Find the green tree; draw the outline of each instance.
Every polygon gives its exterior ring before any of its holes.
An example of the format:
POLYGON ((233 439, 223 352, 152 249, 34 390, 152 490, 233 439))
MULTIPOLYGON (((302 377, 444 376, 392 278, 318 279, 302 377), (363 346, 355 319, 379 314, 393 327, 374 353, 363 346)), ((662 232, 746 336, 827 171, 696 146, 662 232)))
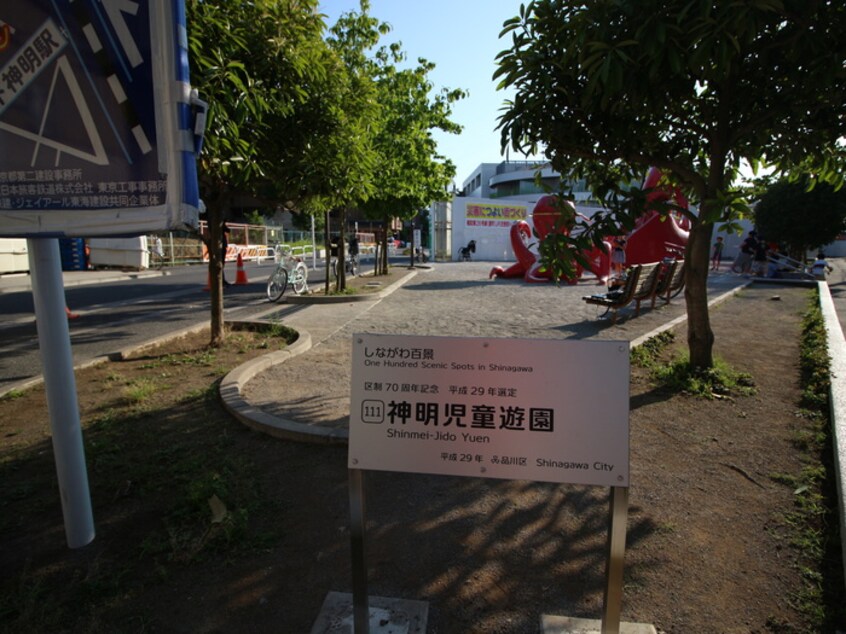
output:
MULTIPOLYGON (((464 94, 460 91, 443 90, 432 99, 429 94, 432 87, 426 76, 435 66, 422 59, 415 68, 397 69, 405 57, 398 43, 378 48, 381 38, 389 32, 389 26, 369 14, 369 2, 362 0, 360 10, 344 14, 329 30, 324 64, 327 70, 320 86, 300 109, 308 125, 300 125, 302 168, 297 188, 302 194, 302 207, 312 213, 331 210, 339 233, 339 261, 344 259, 347 210, 362 209, 371 218, 387 220, 394 217, 409 218, 433 200, 443 198, 454 171, 453 164, 439 156, 430 131, 436 128, 456 132, 460 128, 449 120, 452 102, 464 94)), ((343 267, 338 268, 337 290, 343 290, 346 282, 343 267)), ((327 212, 324 231, 327 248, 331 229, 327 212)), ((326 291, 329 287, 329 269, 327 265, 326 291)))
POLYGON ((821 183, 808 191, 808 181, 800 182, 781 181, 771 186, 764 194, 756 206, 754 214, 756 227, 768 242, 775 241, 783 244, 794 258, 804 261, 808 250, 817 249, 834 241, 846 228, 846 189, 837 190, 829 184, 821 183))
MULTIPOLYGON (((449 160, 438 154, 432 132, 437 129, 450 133, 459 133, 462 128, 451 120, 452 104, 466 95, 463 90, 443 88, 433 96, 428 74, 435 68, 433 63, 421 58, 415 67, 402 69, 397 67, 406 60, 400 43, 379 49, 376 58, 376 86, 382 114, 374 139, 380 168, 375 175, 374 194, 360 206, 368 217, 383 220, 386 224, 393 218, 411 220, 432 201, 449 199, 448 187, 455 174, 455 167, 449 160)), ((380 274, 387 274, 387 232, 382 232, 379 252, 382 256, 375 270, 380 274)))
POLYGON ((295 106, 306 99, 305 86, 319 78, 325 70, 317 61, 324 46, 322 36, 324 25, 315 0, 255 0, 251 2, 186 0, 193 85, 210 104, 203 151, 199 159, 199 176, 201 195, 206 205, 209 234, 205 239, 208 250, 211 303, 211 345, 217 345, 224 337, 221 245, 223 234, 222 228, 234 196, 239 193, 273 196, 274 190, 268 185, 279 181, 287 166, 282 160, 278 139, 285 136, 293 125, 295 106))
MULTIPOLYGON (((302 194, 302 206, 311 213, 326 213, 324 232, 327 254, 325 289, 329 290, 328 248, 330 230, 329 211, 337 211, 337 224, 341 233, 339 259, 344 259, 344 238, 347 210, 364 202, 373 193, 373 178, 377 165, 377 156, 372 142, 373 130, 378 123, 381 109, 376 96, 374 80, 374 65, 368 54, 388 27, 368 14, 369 2, 362 0, 361 11, 345 13, 329 30, 322 59, 327 72, 302 108, 303 120, 309 122, 300 129, 303 136, 298 189, 302 194)), ((337 291, 345 288, 344 266, 338 266, 337 291)))
POLYGON ((574 246, 582 247, 622 219, 644 209, 644 191, 622 191, 619 184, 639 181, 649 166, 656 166, 698 206, 698 214, 689 214, 693 225, 685 258, 689 359, 694 370, 713 366, 713 334, 708 313, 706 287, 709 247, 715 222, 731 222, 749 211, 740 188, 734 185, 744 161, 756 169, 763 163, 779 174, 811 173, 815 179, 841 185, 846 104, 846 4, 833 0, 750 0, 746 2, 713 2, 709 0, 536 0, 521 7, 519 15, 504 24, 503 35, 511 36, 511 48, 500 53, 495 79, 517 91, 499 119, 503 145, 528 154, 543 150, 558 171, 587 178, 597 196, 610 210, 579 238, 574 238, 574 246))

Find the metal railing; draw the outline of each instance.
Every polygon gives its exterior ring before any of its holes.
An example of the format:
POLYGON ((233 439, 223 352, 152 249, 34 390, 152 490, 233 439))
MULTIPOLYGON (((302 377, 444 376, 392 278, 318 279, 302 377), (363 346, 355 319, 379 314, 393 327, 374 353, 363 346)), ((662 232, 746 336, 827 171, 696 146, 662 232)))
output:
MULTIPOLYGON (((239 254, 245 260, 253 260, 259 262, 268 259, 278 260, 277 250, 281 247, 288 247, 293 254, 302 258, 319 256, 322 247, 311 242, 311 233, 279 227, 233 223, 226 223, 229 230, 227 256, 227 261, 235 260, 239 254)), ((209 234, 206 221, 201 221, 198 232, 180 231, 162 232, 146 236, 148 244, 155 244, 157 238, 161 240, 163 258, 166 265, 172 266, 203 263, 208 261, 207 249, 201 237, 209 234)), ((361 255, 372 255, 375 249, 375 235, 367 232, 359 232, 355 234, 359 241, 361 255)))

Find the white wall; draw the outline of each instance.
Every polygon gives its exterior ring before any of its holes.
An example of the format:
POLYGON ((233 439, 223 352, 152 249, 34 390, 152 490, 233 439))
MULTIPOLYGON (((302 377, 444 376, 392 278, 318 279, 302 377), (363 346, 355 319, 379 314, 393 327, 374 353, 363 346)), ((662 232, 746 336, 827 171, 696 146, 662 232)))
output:
POLYGON ((25 272, 29 270, 27 239, 19 238, 0 238, 0 274, 14 272, 25 272))
MULTIPOLYGON (((452 261, 459 260, 458 251, 472 239, 476 240, 477 249, 473 259, 495 261, 512 262, 516 260, 510 245, 510 228, 515 220, 525 219, 532 226, 531 214, 540 195, 530 200, 475 198, 454 197, 452 205, 452 261), (468 206, 477 214, 481 208, 481 215, 467 215, 468 206)), ((740 243, 755 226, 750 220, 743 220, 738 223, 743 228, 740 234, 718 231, 720 223, 716 225, 712 238, 712 245, 718 235, 724 238, 723 262, 733 261, 739 251, 740 243)), ((823 248, 827 257, 846 257, 846 239, 840 239, 823 248)), ((590 216, 593 209, 577 204, 577 210, 581 213, 590 216)), ((814 257, 815 253, 809 253, 809 257, 814 257)))
POLYGON ((515 260, 510 241, 510 230, 515 221, 526 220, 531 225, 531 213, 537 200, 530 201, 502 199, 470 198, 457 197, 453 199, 452 218, 452 260, 459 260, 459 249, 467 245, 470 240, 476 240, 476 252, 472 257, 479 260, 502 261, 506 262, 515 260))

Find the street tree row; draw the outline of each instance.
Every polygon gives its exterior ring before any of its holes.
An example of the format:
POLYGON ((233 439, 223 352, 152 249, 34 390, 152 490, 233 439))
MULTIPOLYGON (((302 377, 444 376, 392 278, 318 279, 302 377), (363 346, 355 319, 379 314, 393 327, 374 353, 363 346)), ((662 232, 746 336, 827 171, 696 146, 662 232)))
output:
MULTIPOLYGON (((390 27, 369 14, 368 0, 361 0, 360 10, 344 14, 334 25, 327 26, 315 0, 220 0, 216 2, 186 0, 193 84, 210 104, 204 147, 199 160, 200 190, 208 212, 211 295, 211 344, 223 339, 222 244, 223 223, 236 195, 244 194, 315 215, 337 210, 339 228, 344 232, 346 212, 355 207, 375 219, 410 218, 433 201, 445 199, 456 169, 450 161, 438 154, 432 131, 460 132, 460 128, 451 120, 452 104, 465 95, 460 89, 434 89, 427 76, 434 66, 424 58, 409 66, 399 43, 380 44, 390 27)), ((343 267, 339 267, 339 291, 344 289, 343 267)))

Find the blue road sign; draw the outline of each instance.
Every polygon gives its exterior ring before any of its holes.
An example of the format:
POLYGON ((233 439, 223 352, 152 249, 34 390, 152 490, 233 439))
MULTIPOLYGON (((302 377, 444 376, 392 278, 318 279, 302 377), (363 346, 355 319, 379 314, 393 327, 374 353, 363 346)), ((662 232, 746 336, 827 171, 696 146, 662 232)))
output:
POLYGON ((205 108, 189 85, 184 0, 4 0, 0 6, 0 236, 26 237, 128 235, 196 225, 199 205, 196 166, 205 108))

